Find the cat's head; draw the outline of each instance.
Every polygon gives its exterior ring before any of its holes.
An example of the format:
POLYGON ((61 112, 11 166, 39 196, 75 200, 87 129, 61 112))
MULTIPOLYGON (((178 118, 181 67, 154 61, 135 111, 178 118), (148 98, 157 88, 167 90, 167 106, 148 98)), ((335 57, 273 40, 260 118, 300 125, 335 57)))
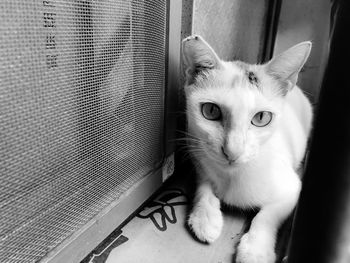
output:
POLYGON ((264 65, 251 65, 239 61, 229 62, 222 61, 208 44, 200 36, 192 36, 184 39, 182 48, 186 81, 185 89, 187 105, 187 116, 189 135, 189 139, 192 143, 190 150, 199 157, 206 157, 229 169, 238 164, 247 162, 259 154, 261 148, 273 134, 279 124, 280 118, 283 118, 283 106, 287 94, 296 84, 299 72, 308 58, 311 48, 311 42, 303 42, 287 50, 264 65))

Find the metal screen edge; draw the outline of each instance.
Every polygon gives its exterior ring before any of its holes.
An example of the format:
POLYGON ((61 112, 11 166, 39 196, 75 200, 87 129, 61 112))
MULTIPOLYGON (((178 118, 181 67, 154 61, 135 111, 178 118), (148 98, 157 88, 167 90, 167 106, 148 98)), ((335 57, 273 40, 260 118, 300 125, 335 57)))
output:
POLYGON ((164 139, 165 151, 165 157, 167 157, 175 151, 176 144, 175 143, 177 123, 178 99, 179 89, 181 84, 180 79, 181 73, 180 69, 181 61, 181 27, 182 5, 183 0, 167 0, 168 9, 167 28, 167 66, 166 73, 167 79, 166 88, 164 94, 165 107, 164 122, 165 128, 164 126, 165 135, 164 139))
POLYGON ((82 228, 69 238, 50 252, 47 256, 43 258, 40 262, 57 263, 67 262, 72 263, 78 263, 114 230, 130 215, 161 186, 162 183, 161 168, 156 171, 146 176, 124 194, 119 199, 112 203, 91 220, 82 228))

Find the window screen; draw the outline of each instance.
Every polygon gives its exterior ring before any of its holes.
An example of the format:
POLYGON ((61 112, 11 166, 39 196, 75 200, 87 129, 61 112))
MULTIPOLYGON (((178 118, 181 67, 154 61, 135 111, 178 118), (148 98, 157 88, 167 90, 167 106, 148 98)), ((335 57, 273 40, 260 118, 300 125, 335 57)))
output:
POLYGON ((50 0, 46 1, 32 0, 2 0, 0 4, 0 161, 0 262, 36 262, 80 228, 109 204, 117 199, 135 183, 158 167, 163 157, 163 92, 165 84, 166 1, 133 0, 50 0))

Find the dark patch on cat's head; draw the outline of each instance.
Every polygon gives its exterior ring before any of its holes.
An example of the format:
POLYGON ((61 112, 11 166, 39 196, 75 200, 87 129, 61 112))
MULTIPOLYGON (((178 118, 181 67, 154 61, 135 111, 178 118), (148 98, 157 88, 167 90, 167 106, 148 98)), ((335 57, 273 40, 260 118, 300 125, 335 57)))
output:
POLYGON ((259 87, 259 80, 255 73, 251 71, 247 70, 246 73, 246 75, 248 79, 251 84, 257 86, 255 87, 259 87))
POLYGON ((250 70, 250 65, 244 62, 240 61, 234 61, 234 62, 237 66, 243 70, 249 82, 253 85, 259 88, 259 80, 255 73, 254 72, 250 70))

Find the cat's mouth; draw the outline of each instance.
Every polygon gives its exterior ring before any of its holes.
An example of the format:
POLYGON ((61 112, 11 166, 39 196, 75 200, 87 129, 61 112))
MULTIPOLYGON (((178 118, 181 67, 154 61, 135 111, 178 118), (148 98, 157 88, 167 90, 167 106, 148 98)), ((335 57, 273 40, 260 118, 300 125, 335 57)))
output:
POLYGON ((227 160, 227 162, 229 166, 233 166, 236 162, 236 160, 231 161, 230 159, 228 162, 227 160))
POLYGON ((225 156, 220 156, 221 163, 222 163, 228 168, 233 168, 238 166, 246 162, 244 157, 243 156, 239 156, 234 159, 230 159, 225 156))
POLYGON ((239 157, 235 159, 230 159, 225 156, 223 158, 222 156, 223 162, 224 162, 229 166, 234 166, 238 164, 239 162, 239 157))
POLYGON ((242 158, 239 158, 242 156, 237 156, 234 160, 229 158, 228 157, 227 155, 223 154, 222 150, 220 151, 213 150, 211 147, 211 149, 207 147, 203 147, 203 149, 205 153, 210 160, 215 162, 217 164, 223 168, 226 168, 230 169, 235 167, 241 163, 242 163, 242 158))
POLYGON ((226 166, 228 168, 232 168, 236 167, 241 163, 238 157, 236 160, 225 160, 226 166))
POLYGON ((212 160, 214 161, 222 167, 225 168, 233 168, 237 166, 240 162, 239 157, 234 160, 231 160, 227 159, 227 157, 221 154, 214 152, 210 153, 208 153, 208 157, 212 160))

